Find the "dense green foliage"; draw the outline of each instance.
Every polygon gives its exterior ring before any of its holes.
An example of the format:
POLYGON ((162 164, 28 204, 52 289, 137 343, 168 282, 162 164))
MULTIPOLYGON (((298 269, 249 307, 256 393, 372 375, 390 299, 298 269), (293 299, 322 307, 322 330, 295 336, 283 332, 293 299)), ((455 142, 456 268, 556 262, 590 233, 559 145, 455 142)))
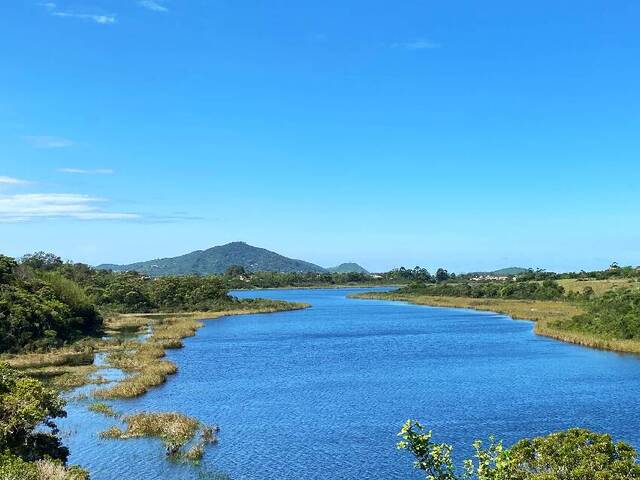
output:
POLYGON ((386 278, 393 281, 408 282, 429 282, 433 281, 433 278, 427 269, 417 266, 412 269, 403 267, 396 268, 384 274, 386 278))
POLYGON ((299 260, 291 259, 268 250, 251 246, 243 242, 235 242, 201 251, 195 251, 181 256, 154 260, 125 265, 102 265, 97 267, 117 271, 136 271, 154 276, 169 275, 201 275, 222 274, 232 265, 242 266, 245 270, 251 272, 262 271, 285 272, 324 272, 323 267, 299 260))
POLYGON ((628 340, 632 339, 636 340, 640 339, 640 289, 615 289, 593 298, 585 304, 585 313, 568 320, 561 322, 560 326, 567 329, 594 334, 608 338, 628 340))
POLYGON ((621 266, 614 262, 610 267, 604 270, 592 271, 587 271, 559 273, 551 272, 540 269, 529 269, 517 275, 518 281, 525 281, 551 279, 572 279, 595 280, 624 279, 640 279, 640 267, 626 266, 621 266))
POLYGON ((564 288, 551 279, 540 282, 486 282, 444 283, 429 284, 416 282, 400 290, 399 293, 417 293, 425 295, 440 296, 483 298, 550 300, 563 298, 564 288))
POLYGON ((336 273, 324 272, 320 273, 312 272, 303 273, 291 272, 287 273, 273 272, 262 272, 235 274, 236 269, 230 269, 227 275, 224 276, 223 280, 228 287, 233 289, 256 288, 312 287, 317 286, 347 285, 350 284, 383 284, 388 281, 381 277, 373 277, 366 274, 353 272, 345 273, 336 273))
POLYGON ((101 327, 102 319, 88 296, 81 287, 48 266, 40 266, 41 270, 34 269, 27 263, 20 265, 10 257, 0 256, 0 352, 13 352, 25 349, 34 349, 58 346, 64 343, 96 332, 101 327))
POLYGON ((228 295, 228 289, 223 277, 178 276, 153 278, 133 272, 113 272, 95 269, 83 264, 64 263, 57 256, 40 252, 25 257, 19 261, 0 255, 0 352, 14 353, 29 350, 43 350, 60 346, 84 337, 99 334, 102 326, 102 314, 113 312, 137 313, 146 312, 203 311, 223 307, 227 308, 238 302, 228 295))
POLYGON ((89 478, 86 472, 76 467, 64 468, 69 452, 62 444, 54 420, 65 416, 64 403, 55 391, 46 387, 39 381, 24 375, 4 364, 0 364, 0 478, 8 480, 39 480, 46 479, 84 480, 89 478))
POLYGON ((428 480, 625 480, 640 479, 640 466, 637 462, 637 454, 631 446, 622 442, 614 442, 610 436, 576 428, 542 437, 520 440, 510 448, 505 448, 502 444, 491 439, 485 448, 480 440, 474 443, 475 454, 473 459, 465 460, 462 466, 458 467, 454 464, 451 445, 432 442, 432 431, 427 431, 419 422, 408 420, 402 428, 399 435, 402 439, 398 444, 398 449, 406 449, 415 457, 414 466, 423 472, 428 480))
POLYGON ((20 458, 26 461, 33 461, 45 458, 67 461, 68 451, 56 436, 57 430, 53 419, 66 416, 64 409, 64 404, 55 391, 46 387, 37 380, 23 375, 4 364, 0 364, 0 451, 20 458), (49 431, 35 429, 40 425, 48 427, 49 431))
POLYGON ((210 276, 206 277, 190 276, 173 276, 154 278, 147 277, 134 272, 125 272, 121 273, 100 271, 94 270, 94 277, 84 283, 87 292, 99 308, 106 311, 138 313, 161 311, 165 312, 182 311, 210 310, 233 301, 228 294, 228 290, 221 278, 210 276))

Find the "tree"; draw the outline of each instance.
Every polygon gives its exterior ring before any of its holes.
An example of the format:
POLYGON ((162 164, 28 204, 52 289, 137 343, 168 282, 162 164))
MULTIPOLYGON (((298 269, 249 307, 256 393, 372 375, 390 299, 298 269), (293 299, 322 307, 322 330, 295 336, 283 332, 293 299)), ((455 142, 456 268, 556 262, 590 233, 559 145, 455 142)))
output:
POLYGON ((418 422, 414 420, 407 420, 400 431, 398 435, 404 439, 397 444, 397 449, 405 449, 414 455, 415 459, 414 464, 414 468, 424 471, 428 480, 456 480, 459 478, 456 474, 454 464, 451 455, 453 447, 447 444, 439 444, 432 442, 432 430, 425 431, 425 428, 418 422))
POLYGON ((26 376, 4 364, 0 364, 0 452, 4 452, 29 462, 48 458, 66 462, 69 452, 57 436, 58 431, 53 419, 65 417, 64 402, 55 391, 44 386, 40 381, 26 376), (48 430, 37 428, 42 425, 48 430))
POLYGON ((438 269, 435 276, 437 282, 439 283, 447 281, 449 278, 449 274, 447 270, 442 268, 438 268, 438 269))
POLYGON ((41 251, 30 254, 24 255, 21 260, 21 264, 25 265, 37 270, 53 270, 63 265, 62 259, 54 254, 41 251))
POLYGON ((0 363, 0 480, 41 480, 45 479, 88 480, 89 476, 87 472, 76 466, 67 468, 65 464, 69 453, 67 448, 63 446, 58 436, 58 430, 53 420, 67 415, 64 409, 64 402, 54 390, 47 388, 39 381, 25 376, 5 364, 0 363))
POLYGON ((17 265, 14 259, 0 254, 0 285, 7 284, 11 282, 14 278, 14 272, 17 265))
POLYGON ((416 266, 413 270, 413 277, 414 281, 425 283, 431 281, 431 276, 427 269, 416 266))

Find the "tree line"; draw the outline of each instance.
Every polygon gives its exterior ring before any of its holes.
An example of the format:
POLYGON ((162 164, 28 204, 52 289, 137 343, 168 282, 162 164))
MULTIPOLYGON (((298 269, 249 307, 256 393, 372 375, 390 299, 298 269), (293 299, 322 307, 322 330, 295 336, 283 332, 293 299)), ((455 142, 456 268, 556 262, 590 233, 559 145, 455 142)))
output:
POLYGON ((120 273, 95 269, 84 264, 65 262, 55 255, 38 252, 18 260, 0 255, 0 351, 13 353, 28 350, 42 350, 63 345, 83 337, 100 334, 104 315, 113 312, 140 313, 146 312, 205 311, 229 305, 238 301, 228 295, 228 288, 220 277, 177 276, 152 278, 133 272, 120 273))
POLYGON ((563 298, 566 290, 554 280, 545 280, 541 282, 476 282, 434 283, 434 284, 415 282, 399 290, 398 293, 422 294, 432 296, 444 296, 478 298, 521 299, 538 300, 555 300, 563 298))

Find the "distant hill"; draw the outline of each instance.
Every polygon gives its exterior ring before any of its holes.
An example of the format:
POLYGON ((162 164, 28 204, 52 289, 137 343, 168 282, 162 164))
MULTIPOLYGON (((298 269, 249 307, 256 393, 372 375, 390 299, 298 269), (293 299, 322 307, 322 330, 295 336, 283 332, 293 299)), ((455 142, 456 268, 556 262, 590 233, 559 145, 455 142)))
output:
POLYGON ((521 274, 528 271, 528 269, 519 267, 508 267, 510 268, 505 268, 489 272, 496 275, 509 275, 509 276, 513 275, 513 276, 521 274))
POLYGON ((369 272, 361 266, 356 263, 343 263, 335 267, 331 267, 326 269, 328 272, 337 273, 358 273, 369 274, 369 272))
POLYGON ((319 266, 305 261, 288 258, 271 251, 249 245, 243 242, 235 242, 207 249, 195 251, 184 255, 170 258, 165 258, 123 265, 104 264, 96 267, 102 269, 108 269, 116 271, 136 271, 153 276, 197 274, 217 274, 224 273, 231 265, 238 265, 244 267, 248 271, 303 272, 323 272, 327 270, 319 266))
POLYGON ((488 271, 468 272, 467 275, 478 276, 516 276, 523 273, 528 271, 530 269, 518 267, 510 267, 508 268, 499 269, 494 271, 488 271))

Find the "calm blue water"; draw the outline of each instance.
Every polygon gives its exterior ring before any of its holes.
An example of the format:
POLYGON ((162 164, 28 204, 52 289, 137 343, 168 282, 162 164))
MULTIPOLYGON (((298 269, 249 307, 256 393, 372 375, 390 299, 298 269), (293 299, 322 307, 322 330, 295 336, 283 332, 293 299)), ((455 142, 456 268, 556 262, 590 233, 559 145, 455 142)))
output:
POLYGON ((169 352, 180 371, 165 385, 136 400, 112 402, 119 411, 178 410, 220 426, 220 444, 209 449, 201 468, 170 464, 155 440, 99 440, 96 433, 115 422, 86 411, 86 404, 72 403, 62 427, 67 431, 72 461, 91 468, 93 480, 130 479, 199 479, 206 472, 226 472, 234 479, 401 479, 416 478, 406 453, 394 449, 397 431, 408 417, 421 419, 435 431, 436 440, 453 443, 459 454, 466 454, 472 440, 493 434, 509 443, 521 437, 539 435, 576 425, 613 433, 615 437, 640 447, 640 361, 637 357, 586 349, 533 335, 531 322, 515 321, 502 315, 465 310, 423 307, 391 302, 346 299, 356 289, 332 290, 280 290, 236 293, 243 297, 263 297, 311 303, 313 308, 301 311, 224 318, 210 322, 194 337, 186 340, 184 349, 169 352))

